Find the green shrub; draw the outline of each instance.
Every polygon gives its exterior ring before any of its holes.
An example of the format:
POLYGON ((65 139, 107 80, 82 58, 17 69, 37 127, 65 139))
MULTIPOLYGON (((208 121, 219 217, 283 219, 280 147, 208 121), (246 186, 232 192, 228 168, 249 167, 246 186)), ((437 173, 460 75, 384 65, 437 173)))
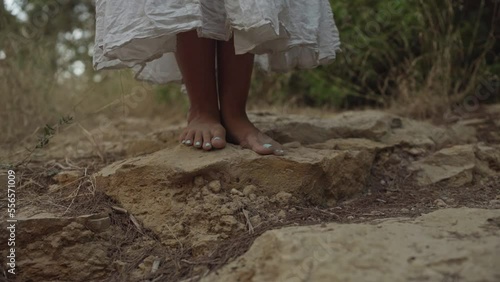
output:
MULTIPOLYGON (((498 5, 490 1, 460 1, 442 0, 434 1, 412 0, 407 1, 393 0, 389 1, 375 0, 353 0, 351 1, 331 1, 342 43, 342 50, 335 63, 309 71, 299 71, 292 73, 284 86, 282 80, 277 83, 278 87, 267 88, 267 95, 282 97, 271 101, 292 100, 308 106, 349 107, 360 105, 390 106, 394 104, 416 103, 415 114, 426 116, 459 101, 472 93, 480 81, 496 81, 500 68, 500 61, 496 55, 500 49, 494 38, 495 27, 493 23, 499 10, 498 5)), ((256 75, 254 85, 261 85, 262 76, 256 75)))

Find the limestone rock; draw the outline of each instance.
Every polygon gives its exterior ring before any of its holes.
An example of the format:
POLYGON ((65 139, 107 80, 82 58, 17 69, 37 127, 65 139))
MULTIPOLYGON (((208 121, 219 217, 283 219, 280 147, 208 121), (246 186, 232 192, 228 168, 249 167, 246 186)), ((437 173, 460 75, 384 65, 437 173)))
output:
MULTIPOLYGON (((367 139, 385 144, 387 146, 393 146, 400 145, 412 147, 439 148, 453 144, 463 144, 476 141, 476 133, 473 127, 465 125, 457 125, 448 129, 436 126, 430 123, 403 118, 389 113, 377 111, 358 111, 354 112, 346 112, 336 115, 318 118, 291 115, 283 117, 270 115, 260 116, 251 116, 258 126, 275 139, 283 143, 296 142, 306 145, 322 143, 332 139, 350 139, 337 145, 339 146, 351 146, 348 141, 359 143, 352 145, 366 147, 366 142, 360 144, 358 139, 367 139)), ((379 149, 380 145, 368 144, 373 149, 379 149)))
POLYGON ((325 142, 311 145, 308 147, 318 149, 343 150, 366 150, 374 153, 392 146, 385 144, 367 139, 359 138, 343 138, 341 139, 331 139, 325 142))
POLYGON ((301 116, 286 116, 288 117, 273 116, 253 117, 257 125, 273 138, 283 143, 294 142, 299 142, 305 145, 319 143, 335 138, 363 138, 376 140, 387 134, 390 130, 390 124, 392 119, 397 116, 377 111, 365 111, 361 112, 346 112, 335 116, 316 118, 312 118, 301 116))
POLYGON ((445 180, 447 184, 453 187, 459 187, 472 182, 473 180, 473 171, 476 165, 476 160, 473 145, 459 145, 444 149, 443 149, 419 161, 413 163, 410 167, 410 169, 417 172, 417 183, 422 186, 437 183, 445 180))
POLYGON ((459 145, 443 149, 429 156, 411 164, 410 169, 417 172, 417 183, 422 186, 445 181, 447 185, 454 187, 459 187, 471 183, 476 175, 486 177, 500 175, 500 147, 494 145, 488 146, 481 144, 476 145, 459 145))
POLYGON ((112 271, 111 259, 106 252, 111 243, 100 238, 97 233, 108 231, 112 233, 108 215, 93 215, 74 217, 59 217, 47 214, 41 214, 28 218, 18 217, 16 242, 18 273, 16 278, 20 281, 87 281, 106 280, 112 271))
POLYGON ((491 145, 479 144, 475 147, 476 156, 478 160, 478 171, 482 174, 486 176, 492 176, 500 174, 500 145, 491 145))
POLYGON ((221 269, 202 278, 202 282, 223 281, 315 281, 319 282, 352 281, 366 281, 367 276, 372 281, 444 281, 452 277, 459 277, 464 281, 497 281, 500 276, 500 270, 498 266, 500 262, 500 226, 493 220, 500 217, 500 210, 465 209, 444 209, 413 219, 389 219, 363 224, 338 224, 334 223, 312 226, 290 227, 268 231, 256 239, 249 251, 221 269))
POLYGON ((258 196, 271 197, 281 192, 303 201, 309 201, 319 205, 331 205, 341 198, 351 196, 362 191, 371 168, 374 155, 364 151, 351 151, 317 150, 303 147, 289 150, 285 156, 260 156, 249 150, 243 150, 230 144, 222 151, 204 152, 180 145, 172 148, 161 150, 152 154, 117 162, 101 170, 96 177, 98 186, 117 201, 148 228, 152 229, 161 239, 163 243, 177 245, 179 240, 195 244, 199 240, 204 240, 202 236, 210 236, 226 232, 232 232, 236 229, 228 229, 221 225, 220 214, 241 216, 242 201, 252 201, 247 204, 257 205, 260 201, 258 196), (207 179, 213 179, 208 186, 217 188, 224 187, 218 194, 211 193, 204 187, 200 189, 194 185, 193 178, 200 175, 207 179), (247 188, 248 197, 235 197, 229 192, 233 189, 242 190, 250 185, 258 186, 260 195, 252 196, 257 190, 247 188))
POLYGON ((125 146, 125 152, 127 156, 132 157, 146 154, 154 152, 159 150, 165 146, 161 143, 155 140, 145 139, 140 139, 138 140, 134 140, 126 143, 125 146))

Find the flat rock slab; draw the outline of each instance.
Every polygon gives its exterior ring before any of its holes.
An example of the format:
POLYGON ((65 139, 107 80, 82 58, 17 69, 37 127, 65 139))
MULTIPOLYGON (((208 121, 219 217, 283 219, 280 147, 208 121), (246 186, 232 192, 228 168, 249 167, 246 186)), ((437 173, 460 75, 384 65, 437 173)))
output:
MULTIPOLYGON (((260 156, 249 150, 243 150, 230 144, 222 151, 204 152, 180 145, 173 148, 164 149, 149 155, 129 159, 115 163, 101 170, 97 176, 97 184, 108 195, 116 199, 124 208, 137 217, 147 228, 151 228, 164 242, 175 242, 191 240, 193 244, 207 239, 202 236, 214 237, 220 235, 224 230, 231 233, 231 227, 245 226, 245 222, 237 222, 232 218, 223 217, 232 216, 239 212, 250 193, 243 193, 245 187, 252 185, 254 197, 274 197, 281 193, 286 193, 304 202, 308 201, 318 205, 333 205, 340 198, 348 197, 361 192, 369 175, 375 154, 368 151, 355 151, 319 150, 304 147, 287 150, 287 156, 260 156)), ((254 204, 256 200, 250 200, 249 204, 254 204)))
POLYGON ((475 175, 480 176, 493 176, 500 175, 500 149, 497 147, 493 147, 482 145, 458 145, 440 150, 422 159, 411 164, 410 170, 416 171, 416 180, 418 185, 422 186, 439 183, 452 187, 460 187, 472 183, 474 179, 475 175))
MULTIPOLYGON (((104 232, 113 233, 109 216, 100 214, 72 217, 60 217, 50 214, 41 214, 31 217, 18 217, 16 232, 17 270, 17 281, 104 281, 113 270, 111 258, 108 256, 107 249, 111 247, 111 243, 102 238, 100 234, 104 232)), ((3 249, 1 253, 3 257, 7 255, 3 249)), ((6 226, 2 223, 2 230, 6 230, 6 226)), ((112 236, 108 234, 108 238, 112 236)))
POLYGON ((339 197, 350 196, 361 191, 364 185, 373 161, 374 155, 366 150, 360 151, 319 150, 306 148, 289 149, 284 157, 271 156, 261 156, 249 150, 244 150, 229 144, 224 150, 205 152, 179 145, 175 147, 162 150, 149 155, 129 159, 117 162, 101 170, 98 176, 107 194, 120 197, 128 188, 137 191, 136 198, 143 198, 145 193, 157 193, 156 189, 162 189, 166 191, 170 188, 191 185, 195 176, 205 176, 205 178, 220 180, 227 190, 242 188, 245 185, 252 184, 262 188, 260 192, 270 196, 280 192, 287 192, 309 198, 319 204, 326 204, 328 200, 334 200, 339 197))
POLYGON ((343 150, 366 150, 375 153, 388 148, 391 148, 391 146, 378 142, 367 139, 359 138, 348 138, 344 139, 331 139, 323 143, 313 144, 308 147, 318 149, 343 150))
POLYGON ((338 138, 362 138, 380 142, 386 145, 394 146, 398 145, 414 147, 422 147, 430 149, 443 147, 452 144, 462 144, 477 141, 475 128, 465 125, 457 124, 445 129, 427 122, 413 120, 388 113, 379 111, 351 111, 323 117, 311 117, 296 115, 279 116, 273 115, 252 115, 251 117, 259 128, 272 137, 280 142, 285 143, 297 141, 305 145, 315 144, 338 138))
POLYGON ((338 224, 332 223, 325 226, 311 226, 291 227, 269 231, 257 238, 249 251, 239 258, 201 280, 206 282, 217 281, 314 281, 322 282, 349 281, 500 281, 500 210, 488 210, 463 208, 439 210, 415 219, 392 219, 360 224, 338 224))

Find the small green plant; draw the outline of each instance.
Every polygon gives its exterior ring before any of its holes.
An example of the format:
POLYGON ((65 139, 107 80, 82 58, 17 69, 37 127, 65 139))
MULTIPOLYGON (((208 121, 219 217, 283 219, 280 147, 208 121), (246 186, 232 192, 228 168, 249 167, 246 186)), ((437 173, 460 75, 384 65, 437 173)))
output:
POLYGON ((53 125, 46 124, 43 129, 41 134, 37 137, 37 144, 32 148, 26 148, 28 155, 24 159, 13 166, 10 166, 16 168, 22 165, 29 163, 31 157, 36 150, 41 149, 45 147, 49 144, 50 139, 52 139, 63 126, 71 124, 73 121, 73 117, 69 115, 60 117, 57 123, 53 125))
POLYGON ((37 149, 44 148, 49 142, 49 141, 56 133, 61 126, 71 124, 73 120, 73 117, 68 115, 69 116, 64 116, 60 118, 57 124, 53 125, 46 124, 41 135, 38 136, 38 142, 36 146, 34 147, 37 149))

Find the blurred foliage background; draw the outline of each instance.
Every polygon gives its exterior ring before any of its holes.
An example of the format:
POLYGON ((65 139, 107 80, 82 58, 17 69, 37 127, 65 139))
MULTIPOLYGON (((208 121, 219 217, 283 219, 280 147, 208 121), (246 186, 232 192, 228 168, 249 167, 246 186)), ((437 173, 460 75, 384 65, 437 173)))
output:
MULTIPOLYGON (((373 107, 384 108, 405 115, 421 118, 440 118, 460 110, 467 103, 491 103, 499 100, 500 62, 499 56, 500 2, 493 0, 407 0, 353 0, 331 2, 341 37, 343 51, 334 64, 307 71, 296 71, 284 74, 270 74, 255 70, 250 101, 250 108, 273 106, 300 107, 317 107, 327 109, 343 109, 373 107), (486 95, 480 90, 487 89, 486 95)), ((0 106, 1 129, 4 134, 0 138, 1 143, 20 142, 39 131, 45 124, 71 114, 78 123, 90 120, 103 113, 110 116, 123 114, 120 104, 135 86, 142 85, 151 95, 128 115, 151 116, 185 112, 187 102, 178 85, 154 86, 135 81, 128 70, 96 73, 92 67, 92 58, 94 35, 94 0, 0 0, 0 96, 3 101, 0 106)))

